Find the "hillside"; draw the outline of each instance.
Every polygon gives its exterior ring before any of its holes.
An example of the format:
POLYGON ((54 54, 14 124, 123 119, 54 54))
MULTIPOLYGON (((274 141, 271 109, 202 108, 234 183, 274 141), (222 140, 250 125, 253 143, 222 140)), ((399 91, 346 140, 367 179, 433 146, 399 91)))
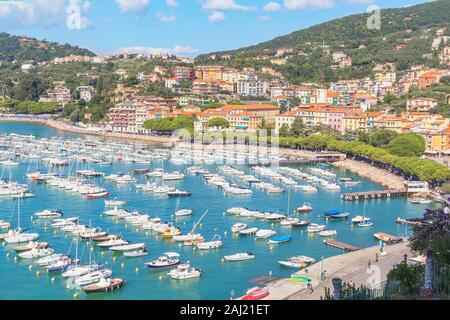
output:
MULTIPOLYGON (((196 62, 205 64, 220 63, 234 67, 252 66, 261 67, 270 67, 283 73, 289 81, 312 81, 323 82, 346 78, 354 78, 370 75, 373 67, 378 63, 396 63, 398 71, 405 70, 415 64, 427 64, 434 65, 438 64, 436 57, 432 55, 431 45, 436 36, 436 30, 449 25, 450 7, 450 0, 438 0, 433 2, 407 7, 381 10, 381 30, 368 30, 367 24, 368 13, 359 14, 337 19, 264 42, 257 45, 230 51, 218 52, 199 56, 196 62), (331 68, 332 62, 327 52, 342 51, 353 59, 352 68, 334 70, 331 68), (291 48, 292 52, 276 57, 286 59, 280 63, 274 63, 270 61, 276 55, 276 51, 281 48, 291 48), (426 54, 431 54, 430 57, 422 57, 426 54), (396 48, 400 45, 401 49, 396 48)), ((443 35, 450 35, 449 27, 443 35)))
POLYGON ((88 50, 67 44, 61 44, 54 42, 50 42, 22 36, 16 36, 5 33, 0 33, 0 61, 5 61, 10 62, 16 60, 20 62, 33 60, 37 62, 51 60, 57 57, 63 57, 71 54, 80 55, 94 56, 95 54, 88 50))

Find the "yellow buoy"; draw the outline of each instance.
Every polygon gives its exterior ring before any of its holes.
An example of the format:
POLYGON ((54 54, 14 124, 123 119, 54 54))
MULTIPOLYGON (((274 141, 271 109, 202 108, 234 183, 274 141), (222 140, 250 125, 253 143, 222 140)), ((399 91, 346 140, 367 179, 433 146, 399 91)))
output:
POLYGON ((70 284, 67 284, 66 286, 66 290, 70 290, 71 288, 70 284))
POLYGON ((40 271, 38 271, 40 270, 36 271, 35 275, 36 273, 36 276, 38 276, 40 275, 40 271))
POLYGON ((55 281, 55 277, 52 277, 51 280, 51 282, 54 282, 55 281))
POLYGON ((200 225, 200 228, 204 227, 203 226, 202 222, 200 225))
POLYGON ((116 260, 116 256, 113 256, 113 260, 115 263, 116 260))
POLYGON ((225 261, 225 259, 223 257, 221 260, 221 263, 224 263, 225 261))
POLYGON ((8 251, 6 254, 7 259, 8 257, 9 259, 10 254, 8 251))
POLYGON ((78 293, 74 293, 73 297, 75 300, 78 299, 79 295, 78 293))
POLYGON ((123 269, 125 265, 123 261, 121 264, 121 268, 123 269))
POLYGON ((100 255, 101 253, 101 256, 104 256, 104 251, 101 251, 100 255))
POLYGON ((159 276, 159 279, 160 281, 163 280, 163 276, 159 276))
POLYGON ((137 273, 139 272, 139 268, 137 266, 135 269, 136 274, 137 273))

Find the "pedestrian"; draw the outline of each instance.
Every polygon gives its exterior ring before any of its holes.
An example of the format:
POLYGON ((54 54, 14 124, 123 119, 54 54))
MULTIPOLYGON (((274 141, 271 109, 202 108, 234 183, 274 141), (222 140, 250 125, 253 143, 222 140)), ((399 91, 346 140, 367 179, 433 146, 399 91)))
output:
POLYGON ((375 262, 378 263, 379 262, 379 258, 378 253, 376 253, 375 262))
POLYGON ((369 259, 368 264, 368 268, 372 267, 371 266, 371 261, 369 259))

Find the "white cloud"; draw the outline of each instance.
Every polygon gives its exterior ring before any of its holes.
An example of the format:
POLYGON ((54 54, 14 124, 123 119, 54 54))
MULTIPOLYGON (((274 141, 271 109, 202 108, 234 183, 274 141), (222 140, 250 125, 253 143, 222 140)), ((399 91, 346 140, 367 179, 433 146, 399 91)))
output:
POLYGON ((178 7, 179 4, 178 1, 174 0, 166 0, 166 4, 170 7, 174 8, 178 7))
POLYGON ((263 21, 270 21, 271 19, 271 17, 269 16, 259 16, 259 19, 263 21))
POLYGON ((165 48, 143 47, 140 46, 123 48, 119 49, 116 53, 142 54, 147 55, 169 55, 188 56, 192 56, 199 52, 198 50, 193 48, 177 45, 173 48, 165 48))
POLYGON ((143 15, 147 13, 148 8, 150 4, 150 0, 115 0, 116 4, 118 5, 121 12, 126 13, 132 13, 138 15, 143 15))
POLYGON ((208 17, 208 20, 213 23, 216 23, 224 21, 226 19, 224 13, 219 11, 214 11, 210 13, 208 17))
POLYGON ((64 20, 65 14, 65 7, 64 0, 12 0, 10 1, 0 1, 0 27, 7 29, 9 28, 13 29, 23 27, 49 27, 57 24, 64 20))
POLYGON ((168 15, 166 15, 162 13, 158 13, 155 17, 158 21, 166 23, 172 22, 176 20, 176 15, 172 14, 168 15))
POLYGON ((284 0, 284 5, 288 10, 309 9, 327 9, 331 8, 335 6, 335 1, 333 0, 284 0))
POLYGON ((251 6, 245 6, 237 4, 235 0, 203 0, 202 5, 202 9, 206 11, 249 11, 256 10, 256 8, 251 6))
POLYGON ((278 11, 281 7, 279 3, 274 2, 270 2, 263 6, 263 11, 269 12, 278 11))

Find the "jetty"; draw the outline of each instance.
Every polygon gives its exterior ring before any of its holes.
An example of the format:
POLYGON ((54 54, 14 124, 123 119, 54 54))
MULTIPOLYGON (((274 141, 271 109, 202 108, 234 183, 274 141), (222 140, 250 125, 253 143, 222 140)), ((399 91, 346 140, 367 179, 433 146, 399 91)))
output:
POLYGON ((328 239, 323 241, 325 245, 331 246, 339 249, 352 252, 352 251, 356 251, 360 249, 360 248, 346 243, 331 239, 328 239))
POLYGON ((383 241, 389 244, 398 243, 403 241, 403 238, 402 238, 395 236, 383 232, 379 232, 374 234, 374 237, 379 240, 383 241))
POLYGON ((342 193, 340 196, 341 199, 347 201, 369 200, 382 199, 397 197, 408 196, 408 194, 406 191, 392 190, 383 190, 381 191, 372 191, 362 192, 346 193, 342 193))

